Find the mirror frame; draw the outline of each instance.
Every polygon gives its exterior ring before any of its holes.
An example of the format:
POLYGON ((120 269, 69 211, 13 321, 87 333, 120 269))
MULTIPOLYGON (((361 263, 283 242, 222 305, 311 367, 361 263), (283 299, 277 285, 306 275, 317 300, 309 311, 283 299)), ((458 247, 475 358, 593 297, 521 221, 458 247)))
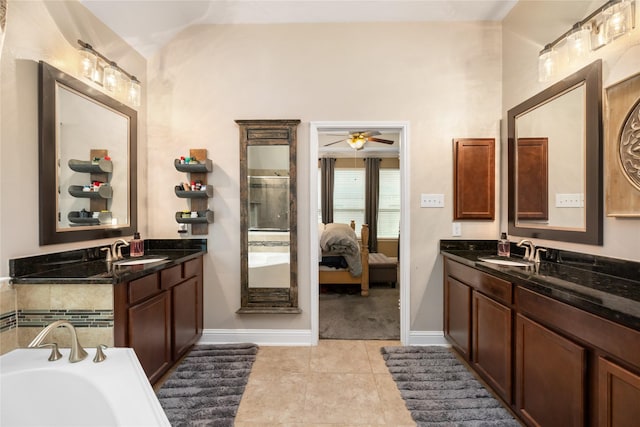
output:
POLYGON ((510 235, 595 245, 603 245, 603 158, 602 101, 602 60, 597 60, 513 108, 508 111, 508 230, 510 235), (583 81, 585 86, 585 231, 580 231, 561 229, 526 227, 517 223, 516 214, 516 139, 515 119, 522 114, 550 101, 583 81))
POLYGON ((132 235, 137 229, 137 115, 136 111, 70 75, 40 60, 38 77, 39 99, 39 227, 40 245, 44 245, 75 242, 132 235), (125 227, 109 226, 78 230, 57 231, 57 196, 56 119, 56 84, 64 85, 94 101, 118 112, 129 118, 129 156, 128 163, 129 171, 128 196, 129 223, 125 227))
POLYGON ((297 257, 297 173, 296 160, 297 130, 300 120, 235 120, 240 129, 240 188, 241 278, 241 306, 237 313, 253 313, 262 314, 266 313, 297 314, 301 312, 298 306, 297 257), (248 146, 268 146, 270 145, 289 145, 289 223, 290 277, 289 288, 249 288, 248 245, 249 218, 248 201, 249 190, 248 185, 248 146))

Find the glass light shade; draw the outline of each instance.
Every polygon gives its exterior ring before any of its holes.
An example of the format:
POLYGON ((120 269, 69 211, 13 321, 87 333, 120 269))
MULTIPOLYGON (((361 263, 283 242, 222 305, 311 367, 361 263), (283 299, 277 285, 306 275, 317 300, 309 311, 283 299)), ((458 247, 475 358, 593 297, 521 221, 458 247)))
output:
POLYGON ((631 1, 627 0, 623 0, 613 3, 611 6, 603 11, 605 21, 604 26, 604 37, 607 43, 608 43, 625 34, 631 30, 633 26, 631 1))
POLYGON ((80 59, 80 74, 85 78, 93 80, 94 78, 97 66, 97 57, 94 52, 87 48, 83 47, 79 49, 80 59))
POLYGON ((131 105, 135 107, 139 107, 141 103, 141 85, 139 81, 133 76, 129 84, 128 95, 128 100, 131 105))
POLYGON ((103 86, 107 91, 112 92, 117 92, 120 81, 121 73, 116 67, 114 62, 108 65, 104 68, 103 77, 103 86))
POLYGON ((540 82, 545 82, 549 80, 556 73, 558 64, 557 53, 553 48, 548 47, 540 52, 538 63, 538 76, 540 82))
POLYGON ((567 50, 569 63, 574 63, 587 56, 591 49, 591 32, 589 28, 583 28, 577 25, 567 36, 567 50))
POLYGON ((366 141, 365 137, 360 136, 358 137, 354 137, 349 139, 348 142, 351 147, 357 150, 362 149, 366 141))

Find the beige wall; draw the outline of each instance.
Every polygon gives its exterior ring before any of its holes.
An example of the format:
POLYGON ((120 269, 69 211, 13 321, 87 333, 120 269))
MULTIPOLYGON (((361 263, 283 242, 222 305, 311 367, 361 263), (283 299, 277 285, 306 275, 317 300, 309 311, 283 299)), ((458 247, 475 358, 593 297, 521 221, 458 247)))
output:
MULTIPOLYGON (((150 234, 156 237, 177 237, 173 211, 183 209, 184 202, 172 196, 172 188, 181 176, 170 168, 172 160, 192 147, 207 148, 215 166, 211 178, 216 193, 209 203, 215 213, 215 223, 209 227, 209 251, 205 263, 205 328, 226 329, 310 329, 309 242, 308 229, 316 214, 309 211, 309 159, 318 155, 309 151, 309 121, 406 121, 410 122, 411 218, 411 259, 406 259, 411 268, 411 330, 442 330, 442 269, 438 249, 438 239, 451 237, 452 137, 497 137, 501 100, 500 24, 491 23, 231 25, 193 27, 178 36, 149 62, 149 174, 156 181, 148 187, 150 234), (240 303, 239 178, 238 129, 233 119, 269 119, 302 119, 298 135, 298 207, 300 302, 302 315, 235 315, 240 303), (445 193, 446 209, 418 209, 420 193, 445 193)), ((465 222, 464 237, 497 238, 497 222, 465 222)))
MULTIPOLYGON (((539 83, 537 79, 537 63, 538 53, 544 46, 566 31, 577 21, 583 18, 604 3, 601 1, 520 1, 503 21, 503 114, 502 197, 506 202, 507 186, 506 130, 506 117, 507 111, 555 82, 539 83)), ((537 244, 574 251, 640 261, 640 253, 637 249, 637 245, 640 240, 640 219, 629 219, 604 217, 604 246, 596 246, 552 241, 536 240, 537 244)), ((640 72, 640 8, 636 5, 636 27, 630 35, 619 38, 611 44, 591 53, 584 65, 592 62, 599 58, 603 59, 603 89, 640 72)), ((507 206, 505 202, 502 206, 502 229, 507 229, 507 206)), ((566 73, 558 76, 556 80, 566 77, 566 73)), ((510 236, 512 240, 517 240, 518 236, 510 236)))
MULTIPOLYGON (((135 75, 142 81, 144 97, 146 82, 146 60, 93 16, 79 2, 73 1, 9 1, 6 32, 0 65, 0 195, 0 276, 7 276, 9 272, 8 260, 12 258, 92 246, 106 242, 100 241, 45 246, 39 247, 38 208, 38 61, 42 60, 74 76, 78 75, 77 39, 82 39, 135 75)), ((144 106, 138 109, 138 158, 141 165, 146 163, 146 113, 144 106)), ((146 235, 146 171, 140 167, 138 181, 140 186, 138 214, 142 233, 146 235)))

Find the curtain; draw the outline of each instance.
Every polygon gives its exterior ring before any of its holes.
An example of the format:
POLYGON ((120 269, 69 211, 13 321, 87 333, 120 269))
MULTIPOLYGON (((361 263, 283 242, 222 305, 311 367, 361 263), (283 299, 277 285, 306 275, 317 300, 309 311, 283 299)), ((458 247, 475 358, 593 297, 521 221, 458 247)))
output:
POLYGON ((381 158, 365 158, 365 223, 367 223, 369 227, 369 239, 368 244, 370 252, 377 252, 377 226, 379 202, 379 174, 381 158))
POLYGON ((321 207, 322 221, 324 224, 333 223, 333 205, 334 183, 334 174, 336 159, 334 158, 321 158, 321 207))

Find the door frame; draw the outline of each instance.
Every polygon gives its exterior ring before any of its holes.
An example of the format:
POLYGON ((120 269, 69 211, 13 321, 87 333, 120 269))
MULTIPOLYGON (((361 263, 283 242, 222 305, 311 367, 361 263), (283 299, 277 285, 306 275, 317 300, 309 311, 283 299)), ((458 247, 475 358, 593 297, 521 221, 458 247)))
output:
POLYGON ((400 235, 399 250, 403 257, 399 260, 400 280, 400 339, 403 345, 408 345, 410 321, 410 270, 409 266, 410 256, 410 211, 409 128, 409 121, 310 121, 309 150, 309 170, 310 226, 309 233, 311 245, 310 252, 310 300, 311 335, 312 345, 317 345, 319 340, 319 244, 312 244, 319 241, 317 221, 319 137, 319 132, 328 131, 362 129, 370 129, 387 130, 399 132, 400 182, 401 209, 400 216, 400 235))

